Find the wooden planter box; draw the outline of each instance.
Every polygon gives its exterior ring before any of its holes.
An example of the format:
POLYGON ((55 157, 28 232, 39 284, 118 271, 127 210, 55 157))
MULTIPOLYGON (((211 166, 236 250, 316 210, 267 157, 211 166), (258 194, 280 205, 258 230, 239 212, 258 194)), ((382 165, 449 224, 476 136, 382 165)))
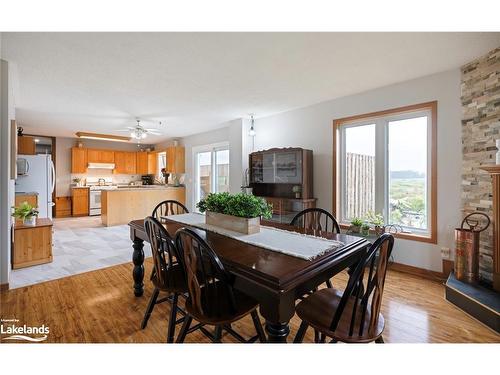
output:
POLYGON ((206 214, 206 224, 207 224, 242 233, 247 234, 252 234, 260 232, 260 217, 252 218, 245 218, 239 217, 218 213, 207 211, 206 214))

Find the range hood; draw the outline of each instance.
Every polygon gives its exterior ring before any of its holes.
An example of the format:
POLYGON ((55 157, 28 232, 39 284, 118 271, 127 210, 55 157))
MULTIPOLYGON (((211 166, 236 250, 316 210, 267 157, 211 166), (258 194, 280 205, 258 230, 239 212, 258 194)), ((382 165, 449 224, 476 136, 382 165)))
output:
POLYGON ((115 164, 113 163, 88 163, 88 168, 91 169, 113 169, 115 168, 115 164))

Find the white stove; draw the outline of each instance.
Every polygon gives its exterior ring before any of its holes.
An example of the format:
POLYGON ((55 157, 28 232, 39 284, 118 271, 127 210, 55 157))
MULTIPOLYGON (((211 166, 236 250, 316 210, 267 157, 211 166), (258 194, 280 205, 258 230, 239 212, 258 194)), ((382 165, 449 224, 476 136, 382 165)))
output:
POLYGON ((87 185, 90 186, 89 191, 89 215, 94 216, 101 215, 101 190, 111 190, 118 189, 118 186, 112 184, 112 177, 99 178, 93 177, 87 177, 87 185))

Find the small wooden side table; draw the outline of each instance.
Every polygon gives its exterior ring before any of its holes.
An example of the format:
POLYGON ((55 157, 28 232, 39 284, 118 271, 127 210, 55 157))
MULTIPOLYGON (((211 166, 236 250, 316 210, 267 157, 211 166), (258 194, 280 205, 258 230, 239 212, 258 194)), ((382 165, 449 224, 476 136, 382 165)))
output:
POLYGON ((35 226, 27 226, 20 223, 14 225, 14 241, 12 249, 12 268, 16 269, 46 263, 52 262, 53 258, 52 253, 52 230, 53 224, 51 219, 45 218, 37 218, 35 226))

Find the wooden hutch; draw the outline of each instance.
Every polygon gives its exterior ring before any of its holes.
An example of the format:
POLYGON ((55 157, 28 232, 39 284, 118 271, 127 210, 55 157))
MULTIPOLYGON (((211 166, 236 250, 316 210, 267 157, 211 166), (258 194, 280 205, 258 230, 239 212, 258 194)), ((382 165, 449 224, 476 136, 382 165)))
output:
POLYGON ((296 214, 304 209, 315 207, 317 199, 313 197, 313 151, 300 148, 274 148, 249 154, 249 163, 250 185, 253 189, 253 194, 265 198, 273 207, 273 214, 272 221, 288 224, 296 214))

